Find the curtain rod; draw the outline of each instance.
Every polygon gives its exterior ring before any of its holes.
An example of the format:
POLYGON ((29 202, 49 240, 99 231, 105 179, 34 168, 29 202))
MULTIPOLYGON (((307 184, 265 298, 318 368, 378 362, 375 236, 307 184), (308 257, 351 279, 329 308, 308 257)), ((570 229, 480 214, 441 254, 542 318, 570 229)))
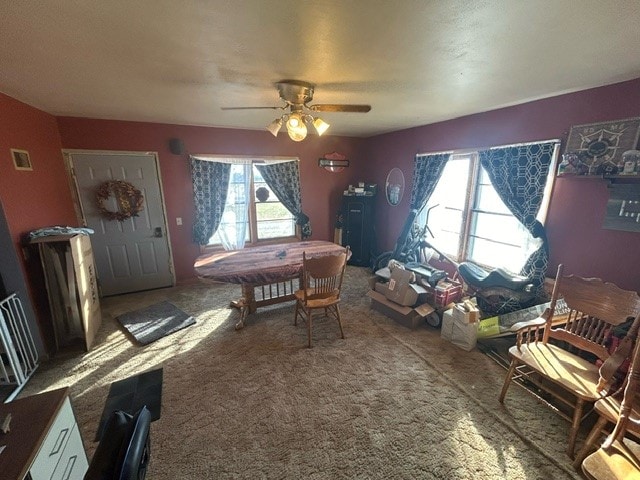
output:
POLYGON ((228 155, 197 154, 196 154, 193 154, 189 157, 204 161, 211 161, 215 162, 236 164, 255 163, 280 163, 296 161, 300 161, 298 157, 267 156, 228 155))
POLYGON ((483 150, 491 150, 495 149, 504 148, 524 146, 533 145, 543 143, 561 143, 561 139, 555 138, 557 139, 552 139, 536 141, 510 144, 490 147, 460 149, 456 150, 451 150, 436 152, 417 153, 416 155, 427 155, 450 154, 463 154, 475 152, 483 150))

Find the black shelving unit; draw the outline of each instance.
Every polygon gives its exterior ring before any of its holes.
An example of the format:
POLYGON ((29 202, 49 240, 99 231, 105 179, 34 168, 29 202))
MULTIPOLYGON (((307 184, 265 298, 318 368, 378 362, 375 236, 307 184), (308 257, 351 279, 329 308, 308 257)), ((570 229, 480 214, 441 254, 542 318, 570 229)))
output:
POLYGON ((372 253, 375 247, 375 230, 374 226, 375 220, 375 195, 343 195, 341 212, 342 218, 342 245, 345 246, 349 245, 352 253, 349 264, 359 266, 370 266, 372 253))

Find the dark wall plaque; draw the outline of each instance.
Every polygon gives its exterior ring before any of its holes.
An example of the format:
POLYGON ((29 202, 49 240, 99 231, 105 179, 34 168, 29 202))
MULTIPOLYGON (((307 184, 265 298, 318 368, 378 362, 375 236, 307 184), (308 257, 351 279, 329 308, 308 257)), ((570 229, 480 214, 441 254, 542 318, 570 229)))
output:
POLYGON ((584 168, 579 170, 581 174, 593 175, 614 174, 618 173, 621 156, 625 151, 635 149, 640 135, 640 117, 621 120, 572 126, 568 138, 565 153, 572 152, 577 153, 584 168))
POLYGON ((634 232, 640 232, 640 184, 612 184, 609 192, 610 196, 607 205, 603 228, 607 229, 620 230, 634 232))

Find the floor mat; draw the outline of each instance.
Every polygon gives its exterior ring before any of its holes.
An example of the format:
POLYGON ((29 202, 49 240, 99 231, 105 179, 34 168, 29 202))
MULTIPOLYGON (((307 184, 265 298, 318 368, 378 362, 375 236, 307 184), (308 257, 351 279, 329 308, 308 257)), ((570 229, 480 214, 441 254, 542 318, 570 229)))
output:
POLYGON ((164 301, 142 309, 122 314, 116 317, 121 324, 141 345, 146 345, 186 327, 196 323, 196 319, 169 302, 164 301))
POLYGON ((99 441, 102 435, 102 432, 109 417, 114 411, 121 410, 126 412, 131 415, 135 414, 142 406, 147 406, 151 413, 151 420, 154 421, 160 419, 163 375, 163 368, 154 370, 137 375, 112 383, 104 407, 96 435, 95 441, 99 441))

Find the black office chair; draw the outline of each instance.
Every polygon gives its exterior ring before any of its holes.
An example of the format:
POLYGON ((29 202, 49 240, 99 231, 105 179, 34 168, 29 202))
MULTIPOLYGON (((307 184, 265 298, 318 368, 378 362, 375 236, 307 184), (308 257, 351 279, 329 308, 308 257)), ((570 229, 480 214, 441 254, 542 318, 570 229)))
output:
POLYGON ((144 406, 132 416, 123 411, 114 411, 105 426, 102 437, 83 480, 144 480, 150 456, 150 432, 151 414, 148 407, 144 406))

